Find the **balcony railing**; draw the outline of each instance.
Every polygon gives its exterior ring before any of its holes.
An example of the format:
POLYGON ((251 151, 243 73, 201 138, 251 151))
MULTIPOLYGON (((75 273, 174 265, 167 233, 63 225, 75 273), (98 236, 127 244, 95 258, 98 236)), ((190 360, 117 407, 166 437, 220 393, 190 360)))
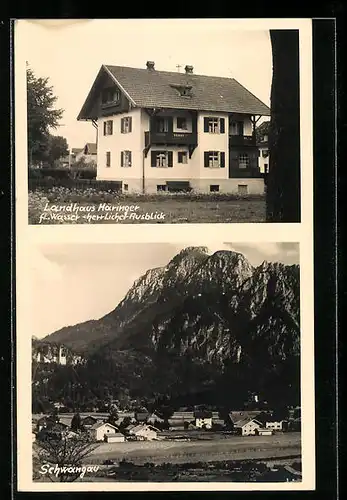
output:
POLYGON ((254 136, 234 135, 229 135, 229 142, 230 146, 256 146, 256 137, 254 136))
POLYGON ((249 168, 245 169, 241 168, 230 168, 229 171, 229 177, 232 178, 263 178, 264 174, 261 173, 259 168, 249 168))
POLYGON ((145 145, 154 144, 158 145, 162 144, 179 145, 192 145, 197 143, 197 134, 192 132, 193 133, 177 132, 166 132, 146 131, 145 134, 145 145))

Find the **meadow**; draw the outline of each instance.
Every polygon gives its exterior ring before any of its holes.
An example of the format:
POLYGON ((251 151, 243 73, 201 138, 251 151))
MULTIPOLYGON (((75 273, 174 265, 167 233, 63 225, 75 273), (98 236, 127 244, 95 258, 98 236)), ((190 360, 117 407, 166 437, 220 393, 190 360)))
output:
POLYGON ((184 193, 169 193, 148 195, 122 194, 95 188, 42 187, 34 190, 30 190, 28 194, 28 210, 29 224, 82 224, 125 223, 132 224, 145 223, 149 224, 158 223, 252 223, 265 222, 265 196, 255 195, 249 195, 244 197, 219 193, 204 194, 184 193), (137 207, 133 215, 129 211, 128 217, 122 218, 126 206, 137 207), (76 209, 72 212, 63 212, 66 205, 75 205, 76 209), (105 204, 115 207, 112 214, 103 208, 105 204), (54 211, 56 207, 60 208, 60 213, 54 211), (151 219, 147 214, 153 214, 151 219), (78 215, 71 218, 71 214, 78 215))

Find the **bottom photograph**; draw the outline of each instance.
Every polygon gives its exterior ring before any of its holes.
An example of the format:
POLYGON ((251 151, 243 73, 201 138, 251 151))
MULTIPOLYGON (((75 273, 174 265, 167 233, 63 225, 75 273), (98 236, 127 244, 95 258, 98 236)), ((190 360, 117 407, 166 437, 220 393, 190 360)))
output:
POLYGON ((41 244, 31 262, 32 402, 32 482, 51 483, 198 482, 286 483, 302 481, 301 445, 300 308, 300 256, 298 243, 243 243, 223 242, 219 244, 138 243, 98 244, 41 244))

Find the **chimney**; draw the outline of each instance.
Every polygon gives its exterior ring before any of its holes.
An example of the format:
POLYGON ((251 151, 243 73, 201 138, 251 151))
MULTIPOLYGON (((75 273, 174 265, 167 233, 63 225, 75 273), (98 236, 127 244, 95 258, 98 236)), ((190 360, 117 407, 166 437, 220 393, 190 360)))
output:
POLYGON ((149 71, 153 71, 155 68, 155 62, 153 61, 147 61, 146 64, 147 68, 149 71))
POLYGON ((193 72, 193 66, 189 65, 187 65, 186 64, 185 69, 186 74, 192 74, 193 72))

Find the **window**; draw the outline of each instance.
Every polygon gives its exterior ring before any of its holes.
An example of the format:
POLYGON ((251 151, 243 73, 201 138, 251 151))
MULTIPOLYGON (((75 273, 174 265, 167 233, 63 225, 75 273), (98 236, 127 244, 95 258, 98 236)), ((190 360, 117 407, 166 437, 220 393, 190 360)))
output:
POLYGON ((187 152, 183 152, 185 151, 181 152, 178 152, 178 163, 185 164, 189 163, 188 162, 188 157, 187 152))
POLYGON ((267 173, 268 173, 268 164, 267 163, 265 164, 264 162, 264 172, 267 173))
POLYGON ((247 195, 248 193, 248 185, 238 185, 238 194, 243 195, 247 195))
POLYGON ((263 158, 267 158, 268 156, 268 150, 266 149, 265 148, 262 152, 262 156, 263 158))
POLYGON ((168 121, 166 118, 158 117, 155 120, 155 131, 158 133, 164 133, 168 132, 168 121))
POLYGON ((249 155, 247 154, 240 154, 239 157, 239 168, 248 168, 249 166, 249 155))
POLYGON ((225 118, 206 117, 204 119, 204 132, 209 133, 224 133, 225 131, 225 118))
POLYGON ((171 87, 178 91, 179 95, 185 97, 192 97, 192 86, 188 85, 177 85, 172 84, 171 87))
POLYGON ((151 166, 153 167, 162 168, 173 167, 173 155, 172 151, 152 151, 151 154, 151 166))
POLYGON ((124 191, 128 191, 128 184, 124 184, 123 187, 123 189, 124 191))
POLYGON ((111 152, 107 151, 109 152, 106 152, 106 167, 110 167, 111 165, 111 152))
POLYGON ((114 104, 119 102, 120 98, 120 91, 115 88, 107 88, 102 91, 101 101, 102 100, 102 105, 114 104))
POLYGON ((121 119, 121 133, 128 133, 132 132, 132 117, 125 117, 121 119))
POLYGON ((183 130, 187 130, 187 121, 186 117, 177 117, 177 129, 183 130))
POLYGON ((224 168, 225 166, 225 152, 213 151, 206 151, 208 152, 204 152, 204 167, 207 168, 224 168))
POLYGON ((157 185, 157 192, 163 192, 167 191, 167 185, 157 185))
POLYGON ((219 192, 219 185, 210 185, 210 192, 219 192))
POLYGON ((112 135, 113 133, 113 120, 108 120, 104 122, 104 131, 103 129, 104 135, 112 135))
POLYGON ((127 151, 127 150, 121 152, 121 167, 131 167, 132 165, 132 155, 131 151, 127 151))
POLYGON ((242 121, 232 121, 230 124, 230 134, 233 135, 239 135, 243 136, 244 134, 244 122, 242 121))

